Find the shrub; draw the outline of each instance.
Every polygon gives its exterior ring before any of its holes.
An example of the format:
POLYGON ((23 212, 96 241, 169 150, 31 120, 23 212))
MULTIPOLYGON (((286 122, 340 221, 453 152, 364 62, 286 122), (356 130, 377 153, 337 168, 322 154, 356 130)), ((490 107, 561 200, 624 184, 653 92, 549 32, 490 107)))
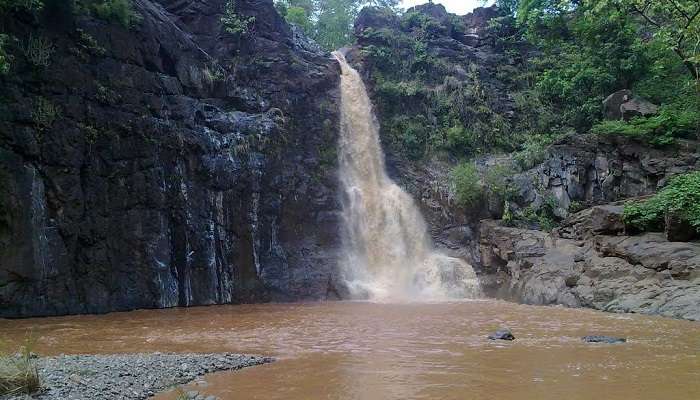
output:
POLYGON ((700 171, 697 171, 678 176, 670 180, 669 184, 656 195, 646 200, 629 202, 624 206, 623 219, 628 226, 641 231, 657 231, 663 229, 665 214, 671 214, 687 222, 700 232, 700 171))
POLYGON ((60 114, 59 108, 44 97, 38 97, 35 101, 35 107, 32 113, 32 119, 39 132, 51 127, 60 114))
POLYGON ((140 22, 142 17, 135 11, 131 0, 94 0, 90 6, 93 12, 97 17, 106 21, 111 21, 116 22, 126 28, 129 28, 140 22))
POLYGON ((520 150, 513 155, 513 158, 517 166, 524 171, 533 168, 544 161, 546 157, 546 153, 547 149, 555 139, 555 135, 533 135, 527 137, 520 150))
POLYGON ((5 47, 8 40, 8 35, 4 34, 0 34, 0 75, 7 74, 9 72, 11 56, 6 53, 5 47))
POLYGON ((37 12, 41 10, 44 5, 42 0, 0 0, 0 13, 5 12, 12 11, 25 10, 31 12, 37 12))
POLYGON ((24 48, 23 47, 24 54, 30 64, 36 67, 47 67, 51 61, 51 57, 54 53, 55 49, 52 43, 43 37, 37 37, 30 33, 30 36, 24 48))
POLYGON ((388 134, 392 147, 411 159, 420 159, 427 151, 431 136, 431 127, 423 115, 417 115, 412 117, 404 116, 395 117, 385 123, 383 130, 388 134))
POLYGON ((484 175, 484 185, 489 194, 494 197, 498 202, 511 200, 515 195, 516 190, 507 179, 514 174, 514 171, 509 167, 505 165, 494 165, 487 170, 484 175))
POLYGON ((220 18, 226 32, 236 35, 244 35, 248 33, 252 25, 255 21, 255 17, 245 17, 238 15, 235 9, 235 4, 234 0, 230 0, 226 3, 224 15, 220 18))
POLYGON ((35 359, 31 351, 31 343, 28 339, 20 349, 18 354, 8 351, 0 351, 0 395, 9 395, 30 394, 40 390, 41 384, 35 359))
POLYGON ((628 122, 624 121, 604 121, 593 126, 590 132, 600 135, 618 135, 638 138, 653 145, 660 146, 673 144, 677 138, 687 138, 697 135, 700 124, 700 111, 691 105, 675 104, 660 107, 658 115, 646 118, 640 117, 634 118, 628 122))
POLYGON ((549 196, 544 199, 543 204, 538 208, 531 205, 519 211, 515 215, 511 215, 508 209, 508 219, 504 216, 503 221, 506 225, 532 229, 537 229, 545 231, 550 231, 558 226, 559 218, 554 214, 557 207, 557 200, 553 196, 549 196))
POLYGON ((474 207, 482 197, 483 193, 483 189, 479 182, 479 176, 474 164, 470 162, 465 162, 454 168, 450 175, 452 190, 457 204, 464 207, 474 207))

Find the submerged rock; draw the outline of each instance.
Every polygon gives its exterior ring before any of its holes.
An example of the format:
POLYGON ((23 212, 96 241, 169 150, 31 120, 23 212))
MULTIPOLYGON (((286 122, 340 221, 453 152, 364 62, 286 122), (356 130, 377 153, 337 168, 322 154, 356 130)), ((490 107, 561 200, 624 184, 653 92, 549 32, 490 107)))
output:
POLYGON ((618 343, 625 343, 626 339, 624 338, 607 336, 597 335, 590 335, 582 337, 582 341, 589 343, 607 343, 611 344, 618 343))
POLYGON ((498 330, 494 333, 487 337, 491 340, 504 340, 511 341, 515 339, 515 338, 510 329, 504 328, 505 329, 500 329, 498 330))

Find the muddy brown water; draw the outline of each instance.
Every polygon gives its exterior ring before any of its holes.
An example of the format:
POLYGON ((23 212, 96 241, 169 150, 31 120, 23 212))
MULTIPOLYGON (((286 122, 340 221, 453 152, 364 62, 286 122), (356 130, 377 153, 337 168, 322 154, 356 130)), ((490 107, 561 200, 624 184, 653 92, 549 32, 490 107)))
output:
MULTIPOLYGON (((432 304, 382 304, 354 302, 220 306, 180 309, 138 311, 97 316, 77 316, 19 320, 0 320, 0 339, 18 344, 29 330, 37 340, 36 351, 46 355, 64 353, 178 352, 240 352, 275 356, 279 361, 264 366, 207 375, 206 385, 192 386, 195 390, 224 399, 566 399, 684 400, 700 399, 700 323, 629 314, 609 314, 588 310, 527 306, 497 301, 470 301, 432 304), (586 334, 605 334, 628 337, 628 343, 619 345, 587 344, 579 339, 586 334), (485 336, 503 326, 511 328, 517 338, 514 342, 490 341, 485 336)), ((164 394, 159 399, 173 398, 173 394, 164 394)))

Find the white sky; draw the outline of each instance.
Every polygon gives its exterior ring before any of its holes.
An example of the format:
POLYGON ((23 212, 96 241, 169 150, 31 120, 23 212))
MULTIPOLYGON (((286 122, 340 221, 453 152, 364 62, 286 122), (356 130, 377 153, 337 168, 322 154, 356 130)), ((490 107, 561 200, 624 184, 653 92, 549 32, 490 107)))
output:
MULTIPOLYGON (((454 13, 459 15, 463 15, 484 4, 484 0, 432 0, 435 3, 443 4, 448 12, 454 13)), ((403 0, 402 6, 405 8, 411 7, 420 4, 427 3, 429 0, 403 0)), ((485 3, 490 4, 494 2, 491 0, 486 0, 485 3)))

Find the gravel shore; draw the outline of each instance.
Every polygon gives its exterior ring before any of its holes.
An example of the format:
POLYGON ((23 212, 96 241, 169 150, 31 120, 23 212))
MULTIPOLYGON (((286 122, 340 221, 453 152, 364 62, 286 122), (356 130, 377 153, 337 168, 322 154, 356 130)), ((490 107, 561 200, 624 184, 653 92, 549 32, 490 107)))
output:
MULTIPOLYGON (((37 360, 37 364, 43 388, 41 392, 33 395, 31 399, 52 400, 127 400, 145 399, 159 392, 170 389, 177 385, 188 383, 207 373, 225 370, 232 370, 272 362, 271 358, 226 353, 214 354, 186 354, 145 353, 141 354, 97 355, 66 355, 54 357, 43 357, 37 360)), ((25 399, 28 396, 16 397, 1 397, 8 400, 25 399)))

